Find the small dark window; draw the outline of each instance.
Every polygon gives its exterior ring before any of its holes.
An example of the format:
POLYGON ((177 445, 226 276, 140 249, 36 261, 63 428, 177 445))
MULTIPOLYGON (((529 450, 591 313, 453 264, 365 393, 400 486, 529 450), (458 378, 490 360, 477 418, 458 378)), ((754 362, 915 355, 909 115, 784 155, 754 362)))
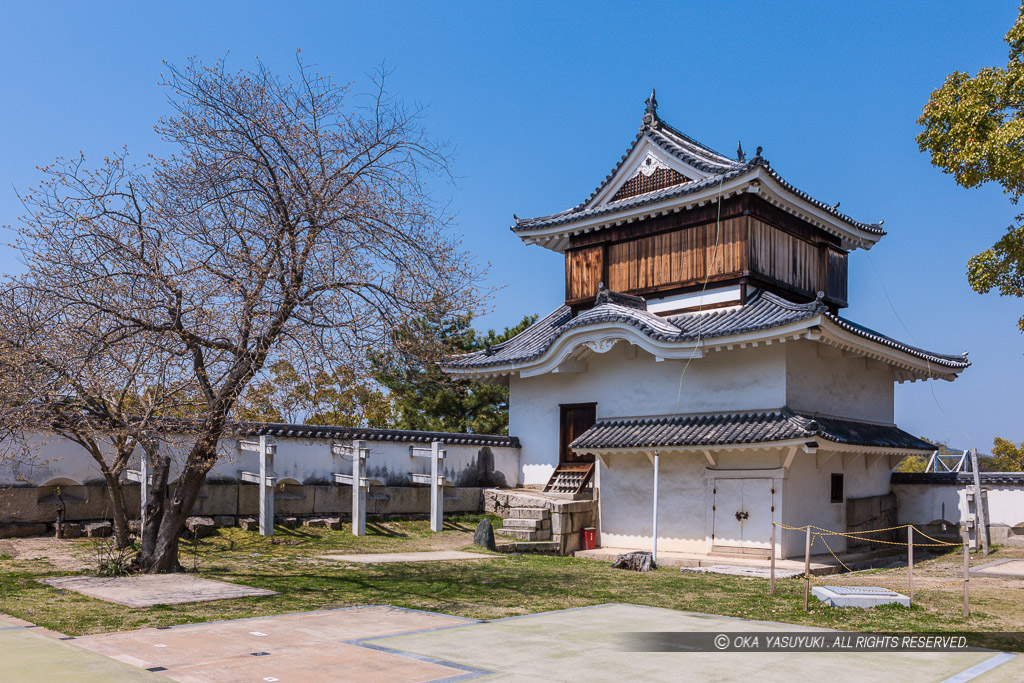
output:
POLYGON ((842 503, 844 500, 844 475, 841 473, 833 473, 831 476, 831 503, 842 503))

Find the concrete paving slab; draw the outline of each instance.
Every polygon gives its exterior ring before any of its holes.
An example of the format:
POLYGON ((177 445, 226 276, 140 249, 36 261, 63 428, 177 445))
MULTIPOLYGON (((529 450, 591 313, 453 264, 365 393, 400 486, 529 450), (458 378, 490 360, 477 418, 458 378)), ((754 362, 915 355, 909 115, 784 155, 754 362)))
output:
POLYGON ((1024 560, 1016 559, 1005 559, 991 562, 972 568, 970 572, 971 576, 1003 578, 1024 578, 1024 560))
POLYGON ((909 607, 910 603, 909 597, 886 588, 861 586, 817 586, 812 589, 812 595, 830 607, 843 607, 872 608, 888 604, 898 604, 909 607))
POLYGON ((72 576, 44 578, 40 582, 55 588, 76 592, 98 599, 137 608, 144 608, 159 604, 174 604, 275 595, 273 591, 220 581, 205 579, 186 574, 169 574, 165 575, 145 575, 115 578, 72 576))
POLYGON ((75 681, 79 683, 105 683, 111 681, 153 681, 166 680, 155 674, 77 647, 66 642, 48 637, 29 627, 16 627, 0 631, 0 660, 2 664, 0 679, 12 683, 46 681, 75 681))
POLYGON ((363 607, 292 614, 86 636, 70 641, 82 647, 143 669, 162 668, 161 674, 178 681, 225 681, 296 680, 309 681, 364 680, 426 681, 463 675, 466 670, 429 659, 417 659, 359 646, 353 642, 363 638, 457 626, 475 622, 462 618, 383 606, 363 607))
MULTIPOLYGON (((972 680, 978 683, 1018 683, 1024 680, 1024 656, 1018 655, 992 668, 972 680)), ((990 658, 990 662, 995 663, 990 658)))
POLYGON ((831 680, 882 681, 942 681, 992 658, 993 652, 932 653, 807 653, 623 652, 621 633, 657 631, 774 632, 820 631, 810 628, 628 605, 604 605, 600 606, 512 618, 429 632, 371 639, 365 643, 489 670, 494 673, 479 680, 536 680, 543 681, 584 680, 621 682, 624 678, 655 681, 704 680, 716 681, 749 680, 784 683, 826 677, 831 680))
POLYGON ((424 551, 420 552, 371 553, 351 554, 333 554, 320 556, 320 559, 345 562, 372 563, 414 562, 437 561, 454 561, 492 559, 499 556, 459 551, 424 551))
MULTIPOLYGON (((706 567, 681 567, 681 573, 710 573, 768 579, 771 574, 770 568, 755 566, 731 565, 713 565, 706 567)), ((803 570, 781 570, 777 568, 775 572, 776 579, 788 579, 803 576, 803 570)))

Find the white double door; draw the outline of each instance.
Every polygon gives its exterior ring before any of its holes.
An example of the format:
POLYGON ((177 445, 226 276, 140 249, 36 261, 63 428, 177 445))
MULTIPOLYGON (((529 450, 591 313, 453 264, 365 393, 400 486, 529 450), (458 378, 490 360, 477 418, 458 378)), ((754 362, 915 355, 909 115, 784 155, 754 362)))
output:
POLYGON ((724 478, 715 480, 713 491, 713 549, 730 550, 754 554, 769 554, 774 501, 773 478, 724 478))

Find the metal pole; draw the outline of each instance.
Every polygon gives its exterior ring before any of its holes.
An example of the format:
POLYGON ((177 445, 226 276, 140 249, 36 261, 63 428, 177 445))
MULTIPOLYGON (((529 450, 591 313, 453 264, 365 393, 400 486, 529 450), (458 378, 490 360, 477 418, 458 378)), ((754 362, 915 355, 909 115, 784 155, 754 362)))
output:
POLYGON ((804 610, 809 611, 809 597, 810 589, 809 585, 810 567, 810 552, 812 540, 810 525, 808 525, 806 529, 805 551, 804 592, 804 610))
POLYGON ((969 537, 969 533, 965 527, 963 532, 964 554, 963 585, 963 615, 965 619, 969 616, 969 582, 970 560, 969 537))
POLYGON ((910 602, 913 603, 914 595, 914 545, 913 532, 914 528, 912 525, 907 527, 908 533, 908 557, 909 579, 909 594, 910 602))
POLYGON ((366 490, 361 483, 366 476, 366 441, 356 439, 353 443, 353 456, 352 511, 352 533, 357 536, 365 536, 366 514, 366 490))
POLYGON ((774 522, 772 524, 771 533, 770 550, 771 554, 770 561, 770 595, 775 595, 775 574, 776 552, 776 526, 774 522))
POLYGON ((659 455, 657 451, 654 451, 653 464, 654 471, 653 492, 653 513, 652 526, 653 530, 652 537, 652 560, 655 565, 657 564, 657 548, 658 526, 658 496, 659 474, 659 455))

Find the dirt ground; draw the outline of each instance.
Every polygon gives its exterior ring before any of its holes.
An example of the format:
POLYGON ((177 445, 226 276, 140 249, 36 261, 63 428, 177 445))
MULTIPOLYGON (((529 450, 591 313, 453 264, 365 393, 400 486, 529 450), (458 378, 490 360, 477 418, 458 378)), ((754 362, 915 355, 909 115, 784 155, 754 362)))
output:
POLYGON ((51 537, 37 537, 15 538, 0 540, 0 555, 6 554, 12 559, 23 561, 43 561, 52 565, 54 569, 64 572, 77 572, 96 566, 95 557, 89 554, 88 549, 82 548, 79 544, 71 543, 51 537))

